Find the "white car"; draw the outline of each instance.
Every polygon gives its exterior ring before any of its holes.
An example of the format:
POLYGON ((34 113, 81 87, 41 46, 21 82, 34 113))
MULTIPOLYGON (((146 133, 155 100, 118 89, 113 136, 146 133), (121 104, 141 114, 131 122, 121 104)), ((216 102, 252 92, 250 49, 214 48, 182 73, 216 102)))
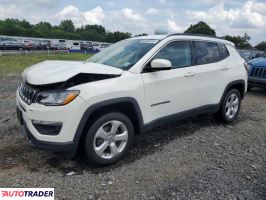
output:
POLYGON ((101 51, 100 44, 95 42, 92 42, 92 46, 93 50, 97 51, 101 51))
POLYGON ((73 50, 81 50, 80 43, 78 42, 73 42, 71 48, 73 50))
POLYGON ((65 152, 72 156, 76 154, 78 147, 83 148, 89 160, 102 165, 112 164, 118 161, 129 149, 135 135, 159 125, 181 119, 205 113, 217 113, 222 120, 229 123, 235 121, 240 110, 241 102, 245 95, 247 88, 247 72, 244 65, 244 61, 240 56, 232 43, 219 38, 177 34, 165 36, 146 36, 127 39, 119 42, 94 55, 85 62, 69 61, 46 61, 30 67, 23 72, 23 81, 17 91, 17 110, 18 118, 23 126, 30 143, 34 146, 48 150, 65 152))
POLYGON ((68 44, 66 40, 60 39, 58 40, 52 40, 51 43, 51 49, 56 50, 64 50, 68 48, 68 46, 67 48, 68 44))

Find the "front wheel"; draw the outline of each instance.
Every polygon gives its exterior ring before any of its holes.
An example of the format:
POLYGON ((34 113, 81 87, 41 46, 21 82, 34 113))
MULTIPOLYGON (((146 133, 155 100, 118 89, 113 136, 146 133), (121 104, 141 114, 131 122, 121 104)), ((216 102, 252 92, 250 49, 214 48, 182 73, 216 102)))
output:
POLYGON ((236 89, 231 89, 225 96, 222 103, 219 113, 218 113, 220 117, 223 121, 227 123, 231 123, 237 119, 240 109, 241 105, 241 97, 240 92, 236 89))
POLYGON ((102 165, 110 165, 115 163, 122 158, 129 149, 134 139, 134 130, 133 125, 129 118, 125 114, 119 113, 114 112, 112 113, 105 114, 99 118, 93 123, 88 132, 86 136, 85 143, 85 150, 87 158, 97 164, 102 165))

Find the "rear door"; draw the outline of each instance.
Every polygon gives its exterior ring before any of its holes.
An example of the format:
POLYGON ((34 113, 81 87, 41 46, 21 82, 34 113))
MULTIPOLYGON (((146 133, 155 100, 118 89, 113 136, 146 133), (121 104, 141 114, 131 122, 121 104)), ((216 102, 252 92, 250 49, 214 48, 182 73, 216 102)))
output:
POLYGON ((151 60, 158 59, 165 59, 170 61, 172 65, 172 69, 168 70, 156 71, 149 71, 150 67, 150 63, 144 68, 144 72, 142 75, 145 91, 145 118, 148 120, 145 120, 149 122, 162 117, 188 110, 193 108, 193 100, 195 92, 192 87, 195 73, 193 72, 194 68, 192 65, 192 60, 191 43, 187 41, 174 41, 169 43, 158 52, 151 60))
POLYGON ((197 75, 196 78, 196 83, 194 86, 197 92, 195 100, 195 107, 200 107, 205 105, 209 105, 218 104, 230 77, 231 69, 232 69, 231 62, 228 62, 229 57, 229 53, 224 44, 212 42, 200 41, 194 41, 193 44, 194 48, 195 60, 195 64, 196 66, 195 71, 197 75))

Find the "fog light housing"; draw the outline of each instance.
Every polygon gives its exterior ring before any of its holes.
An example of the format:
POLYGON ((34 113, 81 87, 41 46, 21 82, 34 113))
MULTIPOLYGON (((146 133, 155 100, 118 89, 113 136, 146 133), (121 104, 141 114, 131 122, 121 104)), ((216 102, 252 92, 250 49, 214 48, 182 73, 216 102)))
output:
POLYGON ((32 120, 32 123, 35 128, 40 134, 45 135, 58 135, 61 130, 62 126, 62 122, 56 122, 46 121, 32 120))

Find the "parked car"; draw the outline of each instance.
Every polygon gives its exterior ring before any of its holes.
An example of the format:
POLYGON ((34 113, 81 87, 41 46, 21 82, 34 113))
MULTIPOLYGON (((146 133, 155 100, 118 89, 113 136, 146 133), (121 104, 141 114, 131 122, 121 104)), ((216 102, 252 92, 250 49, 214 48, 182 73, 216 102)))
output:
POLYGON ((110 46, 110 44, 106 43, 100 43, 100 50, 102 50, 110 46))
POLYGON ((5 40, 1 42, 0 43, 0 50, 17 50, 21 51, 27 48, 21 43, 15 40, 5 40))
POLYGON ((246 61, 248 61, 261 56, 263 53, 262 51, 254 50, 239 50, 240 56, 246 61))
POLYGON ((93 49, 92 42, 88 41, 84 41, 82 42, 81 43, 81 50, 92 50, 93 49))
POLYGON ((108 43, 104 43, 92 42, 93 50, 97 51, 101 51, 106 48, 110 46, 110 44, 108 43))
POLYGON ((68 49, 66 40, 60 39, 58 40, 53 40, 51 43, 51 49, 56 50, 64 50, 68 49))
POLYGON ((69 156, 74 156, 79 148, 84 150, 88 159, 98 164, 105 165, 113 164, 123 157, 133 143, 135 135, 162 124, 204 113, 215 113, 226 123, 234 122, 237 118, 241 105, 241 101, 245 96, 247 85, 247 72, 242 59, 231 42, 219 38, 179 34, 165 36, 161 35, 137 37, 121 41, 94 55, 85 62, 77 61, 46 61, 33 66, 25 70, 22 75, 23 81, 18 88, 16 97, 18 118, 23 127, 31 145, 41 148, 68 153, 69 156))
POLYGON ((81 50, 80 43, 81 42, 73 42, 71 48, 73 50, 81 50))
POLYGON ((92 41, 92 46, 94 51, 99 51, 97 52, 101 51, 100 44, 101 43, 93 42, 92 41))
POLYGON ((49 40, 41 40, 39 41, 38 41, 37 45, 37 49, 40 50, 47 50, 51 48, 51 41, 49 40))
POLYGON ((22 40, 21 42, 24 47, 25 50, 32 50, 33 48, 33 42, 29 40, 22 40))
POLYGON ((251 60, 247 63, 248 67, 248 76, 249 74, 248 83, 248 87, 249 89, 253 87, 261 87, 266 88, 266 51, 261 57, 251 60))

